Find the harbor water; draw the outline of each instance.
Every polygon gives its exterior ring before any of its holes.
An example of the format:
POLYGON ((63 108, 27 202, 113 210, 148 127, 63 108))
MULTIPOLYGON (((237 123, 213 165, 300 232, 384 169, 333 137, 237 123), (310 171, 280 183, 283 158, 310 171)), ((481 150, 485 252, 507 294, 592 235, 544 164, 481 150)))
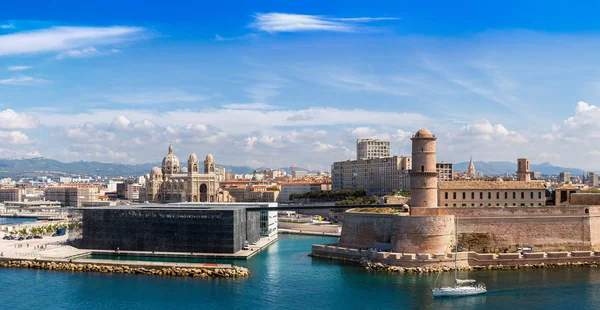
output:
MULTIPOLYGON (((116 274, 86 273, 22 269, 0 269, 0 284, 2 288, 0 303, 3 309, 263 309, 435 309, 443 308, 470 309, 595 309, 600 302, 600 269, 588 268, 522 269, 524 270, 463 272, 459 276, 463 278, 474 278, 485 283, 489 291, 486 295, 458 298, 434 299, 430 291, 438 274, 417 275, 395 274, 368 271, 354 264, 308 257, 312 244, 336 242, 336 238, 286 235, 282 235, 277 243, 247 261, 234 261, 238 265, 248 267, 252 273, 250 277, 241 279, 168 277, 116 274)), ((437 285, 450 284, 453 278, 453 273, 441 273, 437 285)))

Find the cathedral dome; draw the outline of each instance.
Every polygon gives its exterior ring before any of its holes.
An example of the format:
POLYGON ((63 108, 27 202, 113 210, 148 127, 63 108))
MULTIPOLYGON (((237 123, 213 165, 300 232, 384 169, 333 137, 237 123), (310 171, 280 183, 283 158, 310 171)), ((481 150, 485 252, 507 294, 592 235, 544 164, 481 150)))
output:
POLYGON ((417 132, 415 136, 416 137, 428 138, 433 137, 432 133, 427 129, 423 128, 418 131, 417 132))
POLYGON ((172 145, 169 145, 169 152, 164 158, 162 164, 163 171, 165 171, 165 173, 170 174, 179 172, 179 169, 180 165, 179 160, 175 154, 173 153, 173 149, 172 145))
POLYGON ((198 159, 196 155, 194 154, 196 153, 192 153, 189 157, 188 162, 198 162, 198 159))
POLYGON ((206 157, 205 161, 210 162, 208 161, 213 162, 214 162, 214 157, 210 154, 209 153, 206 157))
POLYGON ((158 166, 157 168, 156 166, 152 168, 151 173, 152 176, 157 175, 162 175, 162 171, 158 166))

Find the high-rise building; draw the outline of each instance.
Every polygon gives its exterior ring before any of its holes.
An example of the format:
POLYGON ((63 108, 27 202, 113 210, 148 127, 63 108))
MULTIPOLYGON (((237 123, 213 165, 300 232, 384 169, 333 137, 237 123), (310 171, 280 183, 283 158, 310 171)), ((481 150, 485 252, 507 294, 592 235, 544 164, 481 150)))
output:
POLYGON ((592 172, 588 172, 587 177, 587 184, 590 186, 597 187, 598 185, 598 173, 592 172))
POLYGON ((363 189, 370 195, 374 194, 379 195, 388 194, 395 191, 406 190, 410 189, 410 177, 409 173, 412 166, 412 161, 411 157, 396 156, 388 157, 368 159, 350 160, 339 162, 334 162, 332 166, 332 184, 333 190, 358 190, 363 189))
POLYGON ((436 163, 436 169, 438 173, 438 181, 452 181, 453 179, 453 174, 454 172, 453 167, 453 163, 439 162, 440 163, 436 163))
POLYGON ((560 172, 559 177, 559 183, 566 183, 570 181, 570 172, 560 172))
POLYGON ((2 203, 6 201, 14 201, 18 202, 23 201, 23 194, 24 190, 21 188, 1 188, 0 191, 0 203, 2 203))
POLYGON ((85 186, 82 185, 78 186, 54 186, 48 187, 44 190, 44 194, 45 200, 50 201, 59 201, 63 207, 81 207, 83 201, 94 201, 98 200, 98 196, 99 192, 98 187, 92 186, 85 186))
POLYGON ((518 160, 517 181, 531 181, 529 166, 529 159, 525 158, 519 158, 518 160))
POLYGON ((385 157, 390 157, 390 142, 377 139, 359 139, 356 144, 357 148, 357 160, 366 159, 371 159, 385 157))

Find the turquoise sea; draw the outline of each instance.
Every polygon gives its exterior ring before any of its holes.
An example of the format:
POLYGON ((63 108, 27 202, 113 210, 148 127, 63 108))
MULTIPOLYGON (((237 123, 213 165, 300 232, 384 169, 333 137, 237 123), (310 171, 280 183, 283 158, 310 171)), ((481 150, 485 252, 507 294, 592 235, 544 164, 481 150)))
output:
POLYGON ((0 225, 7 224, 18 224, 23 223, 34 222, 38 219, 34 218, 22 218, 4 217, 0 217, 0 225))
MULTIPOLYGON (((212 279, 85 273, 20 269, 0 269, 0 309, 7 309, 190 309, 444 309, 597 309, 600 304, 600 269, 581 268, 535 269, 511 271, 488 271, 464 273, 463 277, 475 278, 485 283, 489 290, 488 295, 450 299, 433 299, 430 290, 437 275, 405 275, 370 272, 352 264, 307 257, 312 244, 337 242, 335 238, 284 235, 278 242, 248 261, 236 261, 236 264, 249 267, 253 275, 244 279, 212 279)), ((442 273, 439 281, 452 282, 452 273, 442 273)))

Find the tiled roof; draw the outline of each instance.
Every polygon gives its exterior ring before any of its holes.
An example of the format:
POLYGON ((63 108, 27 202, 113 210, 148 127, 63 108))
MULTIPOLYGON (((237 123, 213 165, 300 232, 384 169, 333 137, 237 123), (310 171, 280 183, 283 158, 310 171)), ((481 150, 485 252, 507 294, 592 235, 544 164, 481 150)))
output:
POLYGON ((521 181, 447 181, 443 182, 439 182, 438 189, 447 190, 498 190, 519 189, 542 190, 547 188, 541 182, 533 181, 529 182, 521 181))

